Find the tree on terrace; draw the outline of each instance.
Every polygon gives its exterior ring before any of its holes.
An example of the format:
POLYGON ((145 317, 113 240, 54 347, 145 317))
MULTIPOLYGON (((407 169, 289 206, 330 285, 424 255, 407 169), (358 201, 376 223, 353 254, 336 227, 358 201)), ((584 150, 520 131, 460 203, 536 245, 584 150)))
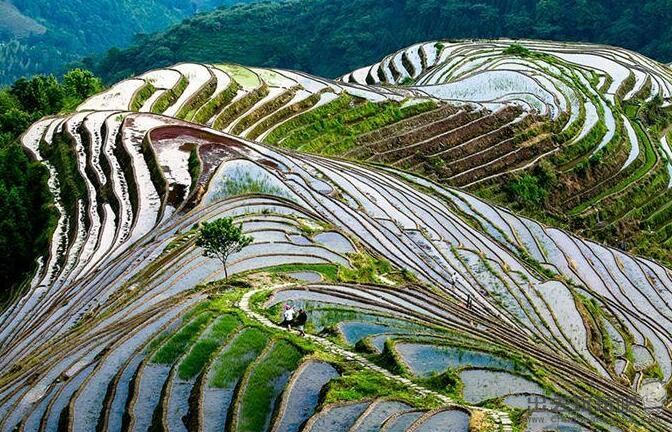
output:
POLYGON ((225 278, 228 280, 227 261, 230 256, 248 246, 253 240, 251 236, 243 234, 242 225, 235 225, 232 218, 220 218, 210 223, 204 222, 199 231, 199 237, 197 240, 196 245, 204 249, 203 255, 207 257, 219 259, 224 268, 225 274, 225 278))

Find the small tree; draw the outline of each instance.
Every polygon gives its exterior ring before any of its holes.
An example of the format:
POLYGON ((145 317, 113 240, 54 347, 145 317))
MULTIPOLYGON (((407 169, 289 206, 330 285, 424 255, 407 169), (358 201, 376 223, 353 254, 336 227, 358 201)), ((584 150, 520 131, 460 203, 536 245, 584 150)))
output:
POLYGON ((68 95, 76 97, 81 100, 83 100, 96 93, 100 92, 103 88, 102 81, 91 72, 87 70, 77 68, 69 71, 63 77, 63 87, 67 94, 68 95))
POLYGON ((243 234, 242 225, 235 225, 232 218, 220 218, 210 223, 204 222, 199 231, 199 237, 197 240, 196 245, 204 249, 203 255, 207 257, 219 259, 224 267, 225 277, 228 280, 227 261, 230 255, 239 251, 250 244, 253 240, 251 236, 243 234))

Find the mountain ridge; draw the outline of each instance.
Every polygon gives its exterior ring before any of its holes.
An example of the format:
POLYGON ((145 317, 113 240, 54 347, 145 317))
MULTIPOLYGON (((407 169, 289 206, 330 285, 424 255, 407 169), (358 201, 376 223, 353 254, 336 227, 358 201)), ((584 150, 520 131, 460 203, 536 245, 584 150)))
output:
POLYGON ((171 0, 138 0, 124 1, 98 0, 58 2, 53 0, 13 0, 0 2, 0 7, 5 13, 0 20, 0 61, 4 64, 0 74, 0 84, 6 85, 23 76, 38 74, 60 74, 64 72, 67 64, 79 61, 84 55, 81 50, 85 49, 87 55, 103 51, 115 46, 128 46, 136 35, 159 31, 196 13, 222 6, 238 3, 238 0, 203 0, 186 2, 171 0), (15 27, 20 23, 24 24, 20 27, 15 27))
MULTIPOLYGON (((291 425, 291 430, 351 430, 359 427, 494 432, 556 427, 591 430, 664 432, 672 425, 672 290, 672 270, 659 263, 534 220, 472 194, 511 199, 506 205, 558 203, 601 230, 607 218, 664 214, 672 182, 665 155, 672 93, 672 69, 636 53, 615 47, 527 40, 433 40, 409 46, 333 80, 294 70, 183 62, 130 77, 84 100, 73 113, 39 119, 20 139, 24 148, 48 170, 59 218, 50 246, 28 286, 0 316, 0 428, 91 430, 153 427, 177 430, 217 427, 253 432, 291 425), (200 223, 231 217, 253 241, 231 257, 225 269, 196 245, 200 223), (289 306, 308 310, 307 340, 274 324, 289 306)), ((667 236, 669 218, 661 217, 658 234, 667 236)))
POLYGON ((277 3, 266 2, 228 10, 215 11, 195 17, 164 32, 148 36, 133 47, 94 57, 90 64, 108 82, 116 81, 152 68, 165 66, 181 61, 237 63, 261 67, 277 67, 300 70, 321 76, 336 77, 386 54, 423 40, 502 37, 578 41, 609 44, 634 49, 664 61, 672 60, 669 29, 662 25, 664 15, 672 18, 669 6, 662 1, 648 1, 635 8, 628 2, 567 2, 559 0, 502 2, 486 0, 475 3, 462 0, 436 1, 395 0, 383 3, 370 0, 304 2, 291 0, 277 3), (273 28, 283 28, 283 34, 267 37, 273 28), (367 14, 358 15, 354 10, 367 10, 367 14))

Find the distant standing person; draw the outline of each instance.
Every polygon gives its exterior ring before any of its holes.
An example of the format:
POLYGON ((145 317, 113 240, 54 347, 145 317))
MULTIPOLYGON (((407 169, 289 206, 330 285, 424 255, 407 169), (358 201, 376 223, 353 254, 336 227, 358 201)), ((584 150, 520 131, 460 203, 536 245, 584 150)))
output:
POLYGON ((453 271, 450 277, 450 284, 452 288, 455 288, 457 281, 457 272, 453 271))
POLYGON ((294 319, 295 313, 295 312, 294 308, 289 305, 285 305, 285 309, 283 313, 282 320, 281 324, 279 325, 285 327, 291 330, 291 326, 294 319))
POLYGON ((305 310, 303 309, 299 309, 298 313, 294 321, 295 325, 301 336, 305 336, 305 333, 304 328, 307 321, 307 314, 305 310))

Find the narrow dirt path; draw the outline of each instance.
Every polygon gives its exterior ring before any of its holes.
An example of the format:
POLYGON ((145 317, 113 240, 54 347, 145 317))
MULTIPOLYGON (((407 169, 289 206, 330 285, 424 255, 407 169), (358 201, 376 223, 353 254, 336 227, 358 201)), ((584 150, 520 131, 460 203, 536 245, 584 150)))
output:
MULTIPOLYGON (((402 376, 396 375, 385 369, 374 364, 360 355, 352 352, 341 347, 326 339, 314 335, 306 334, 305 337, 320 346, 327 352, 343 357, 347 361, 354 362, 363 368, 382 374, 386 379, 395 381, 400 384, 415 391, 422 396, 433 396, 442 402, 446 405, 458 405, 451 398, 423 387, 402 376)), ((244 294, 238 304, 241 310, 250 318, 258 322, 267 327, 277 330, 288 331, 288 330, 272 322, 264 316, 251 310, 250 307, 250 301, 251 297, 266 289, 255 289, 249 291, 244 294)), ((475 408, 492 415, 499 424, 499 430, 502 432, 513 432, 512 423, 507 413, 505 412, 482 408, 475 408)))

